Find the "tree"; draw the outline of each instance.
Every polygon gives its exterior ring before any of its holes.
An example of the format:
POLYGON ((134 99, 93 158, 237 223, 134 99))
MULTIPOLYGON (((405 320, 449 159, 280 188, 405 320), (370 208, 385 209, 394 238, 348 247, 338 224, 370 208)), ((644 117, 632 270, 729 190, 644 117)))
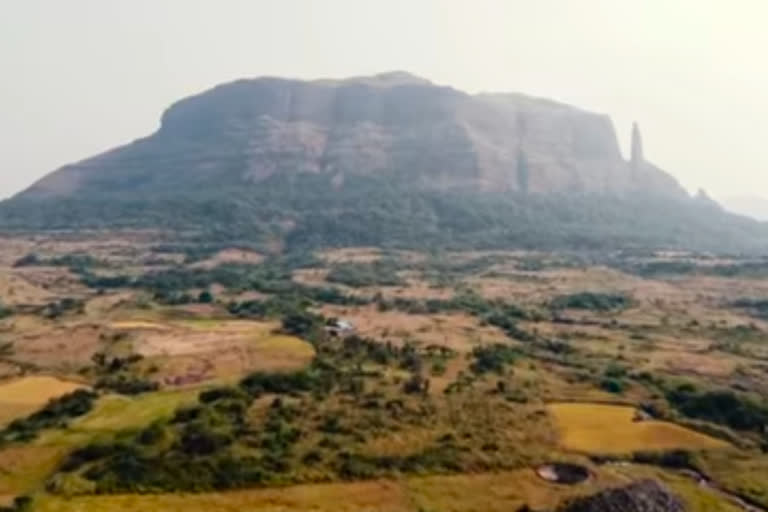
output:
POLYGON ((207 290, 205 290, 200 293, 198 297, 198 302, 202 304, 209 304, 213 302, 214 298, 211 292, 207 290))
POLYGON ((4 304, 1 300, 0 303, 0 319, 10 316, 13 312, 12 309, 4 305, 4 304))
POLYGON ((309 334, 313 329, 318 321, 318 317, 317 316, 307 312, 295 312, 287 315, 283 318, 282 323, 283 330, 287 333, 299 336, 309 334))

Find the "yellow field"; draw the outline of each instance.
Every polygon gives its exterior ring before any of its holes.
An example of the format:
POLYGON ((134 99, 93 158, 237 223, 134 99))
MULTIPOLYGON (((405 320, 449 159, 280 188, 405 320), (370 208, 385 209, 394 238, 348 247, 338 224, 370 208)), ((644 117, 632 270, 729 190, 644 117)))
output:
POLYGON ((62 380, 47 376, 32 376, 13 380, 0 385, 0 426, 20 417, 28 415, 44 406, 50 399, 58 397, 84 387, 82 384, 62 380))
POLYGON ((413 510, 404 494, 402 486, 396 482, 375 481, 350 484, 335 484, 296 486, 283 489, 266 489, 192 495, 178 494, 105 496, 81 497, 70 499, 48 496, 42 497, 34 508, 34 512, 130 512, 141 511, 164 512, 239 512, 243 510, 265 512, 281 512, 291 510, 326 512, 409 512, 413 510))
POLYGON ((153 330, 168 330, 172 328, 169 326, 157 323, 144 321, 120 321, 109 324, 110 328, 118 330, 138 330, 142 329, 153 330))
POLYGON ((725 442, 668 422, 654 421, 633 421, 635 411, 634 407, 583 403, 562 403, 549 405, 548 409, 554 417, 560 433, 560 443, 565 449, 585 453, 608 454, 625 454, 637 451, 650 451, 674 449, 713 449, 726 448, 730 446, 725 442))
POLYGON ((323 512, 416 512, 421 510, 502 512, 515 509, 524 503, 552 507, 565 497, 592 492, 608 485, 623 483, 621 479, 606 475, 597 482, 575 487, 552 485, 538 479, 530 469, 507 472, 466 475, 421 477, 393 480, 346 483, 300 485, 277 489, 258 489, 220 493, 210 493, 194 495, 133 495, 66 498, 47 496, 41 497, 35 508, 35 512, 62 512, 75 510, 79 512, 128 512, 149 510, 156 512, 233 512, 244 510, 256 512, 283 512, 292 510, 323 512))
POLYGON ((334 512, 414 512, 438 510, 444 512, 508 512, 528 503, 534 510, 552 510, 566 498, 593 493, 604 488, 623 485, 634 480, 651 477, 659 478, 673 491, 683 497, 693 510, 704 512, 737 512, 739 508, 726 502, 716 494, 683 477, 653 469, 632 466, 619 469, 596 469, 596 477, 585 484, 574 486, 552 484, 539 479, 531 469, 501 472, 444 476, 432 476, 362 482, 300 485, 283 488, 247 490, 221 493, 96 496, 70 498, 42 495, 35 501, 34 512, 128 512, 141 511, 164 512, 283 512, 291 511, 334 512))

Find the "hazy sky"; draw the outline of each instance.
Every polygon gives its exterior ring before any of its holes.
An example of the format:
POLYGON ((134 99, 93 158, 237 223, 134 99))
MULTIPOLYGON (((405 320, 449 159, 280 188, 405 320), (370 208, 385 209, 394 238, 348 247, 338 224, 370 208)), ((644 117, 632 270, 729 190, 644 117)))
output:
POLYGON ((155 131, 164 108, 179 98, 236 78, 274 75, 303 78, 340 77, 403 69, 466 91, 516 91, 548 97, 612 115, 625 150, 632 120, 640 122, 647 158, 674 174, 688 189, 703 187, 715 195, 768 193, 768 0, 190 0, 0 0, 0 198, 14 193, 53 169, 155 131))

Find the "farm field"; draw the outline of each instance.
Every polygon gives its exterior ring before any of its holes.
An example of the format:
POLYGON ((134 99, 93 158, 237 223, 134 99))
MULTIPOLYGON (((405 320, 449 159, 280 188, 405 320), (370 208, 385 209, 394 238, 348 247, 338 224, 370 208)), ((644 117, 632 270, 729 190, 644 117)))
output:
POLYGON ((33 511, 317 510, 438 511, 553 510, 566 499, 649 478, 660 482, 691 504, 691 510, 742 510, 729 494, 768 503, 765 425, 768 421, 768 329, 762 296, 768 297, 768 266, 753 261, 723 260, 724 270, 702 256, 685 255, 699 270, 670 265, 668 256, 603 256, 512 251, 421 253, 370 248, 350 248, 284 257, 261 250, 187 247, 155 253, 149 240, 134 247, 114 237, 103 240, 53 238, 11 243, 13 253, 0 254, 0 273, 23 301, 0 296, 0 376, 0 505, 28 495, 33 511), (560 464, 581 468, 587 478, 571 483, 545 481, 536 468, 560 464), (724 490, 701 487, 690 475, 704 474, 724 490), (92 258, 82 254, 93 243, 92 258))
MULTIPOLYGON (((444 510, 448 512, 477 511, 501 512, 516 509, 526 503, 538 509, 550 508, 568 498, 591 493, 603 488, 622 484, 637 475, 647 476, 654 474, 646 470, 630 468, 624 474, 605 471, 598 482, 575 488, 542 482, 530 470, 485 474, 423 477, 350 483, 299 485, 281 489, 265 489, 192 495, 118 496, 71 498, 45 497, 35 510, 42 512, 63 512, 73 510, 80 512, 126 512, 138 510, 152 510, 162 512, 233 512, 243 510, 258 512, 281 512, 291 510, 336 511, 417 512, 421 510, 444 510)), ((704 512, 734 512, 741 509, 727 503, 720 502, 715 495, 680 477, 665 476, 665 483, 697 506, 696 510, 704 512)))
POLYGON ((728 443, 671 423, 649 420, 636 420, 639 411, 635 407, 614 405, 585 403, 562 403, 549 405, 548 408, 555 418, 560 433, 562 446, 569 450, 591 454, 629 454, 639 451, 658 451, 678 449, 703 450, 722 449, 730 447, 728 443))
POLYGON ((39 375, 19 378, 0 383, 0 426, 5 424, 17 418, 25 416, 39 409, 51 399, 67 394, 84 387, 82 383, 67 381, 48 376, 39 375))

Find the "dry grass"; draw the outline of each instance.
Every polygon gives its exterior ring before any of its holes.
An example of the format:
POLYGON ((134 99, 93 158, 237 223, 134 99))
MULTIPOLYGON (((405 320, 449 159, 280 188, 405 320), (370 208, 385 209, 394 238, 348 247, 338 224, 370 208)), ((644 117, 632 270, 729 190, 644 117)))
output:
POLYGON ((567 497, 593 492, 608 485, 621 483, 620 479, 607 474, 595 482, 575 487, 553 485, 538 479, 531 469, 493 474, 418 477, 394 481, 386 480, 363 482, 331 484, 301 485, 280 489, 266 489, 195 495, 115 496, 75 498, 70 500, 58 497, 44 496, 33 510, 37 512, 59 512, 75 510, 82 512, 117 512, 143 510, 162 512, 233 512, 243 510, 258 512, 282 512, 292 510, 323 512, 415 512, 425 510, 439 510, 448 512, 469 511, 499 512, 513 510, 526 502, 538 508, 552 507, 567 497))
POLYGON ((36 285, 24 278, 17 272, 11 269, 0 269, 0 296, 5 304, 14 306, 19 305, 43 305, 54 299, 55 295, 41 286, 36 285))
POLYGON ((12 446, 0 450, 0 506, 10 504, 15 496, 22 495, 37 489, 49 474, 54 471, 61 458, 67 453, 68 448, 64 446, 41 445, 35 444, 33 445, 12 446))
POLYGON ((414 510, 403 486, 399 482, 387 481, 373 481, 369 482, 296 486, 280 489, 265 489, 193 495, 134 495, 75 498, 71 500, 57 497, 45 496, 34 507, 35 512, 129 512, 142 511, 165 512, 239 512, 243 510, 265 512, 304 511, 333 512, 410 512, 414 510))
POLYGON ((407 483, 416 510, 437 510, 447 512, 479 511, 490 512, 506 512, 517 509, 525 503, 535 510, 551 510, 566 498, 592 493, 608 486, 623 483, 609 472, 601 472, 597 478, 578 486, 563 486, 546 482, 537 477, 531 468, 509 472, 473 474, 449 476, 435 476, 409 479, 407 483))
POLYGON ((254 251, 239 249, 224 249, 207 259, 190 265, 191 268, 195 268, 210 269, 223 264, 248 264, 255 265, 264 261, 265 257, 261 254, 254 251))
POLYGON ((104 331, 102 326, 97 323, 84 323, 50 322, 33 317, 29 318, 25 317, 20 318, 12 317, 14 324, 12 331, 15 335, 13 359, 20 362, 30 363, 39 367, 69 373, 75 373, 84 366, 91 364, 92 355, 103 348, 103 340, 101 336, 104 331))
POLYGON ((259 512, 311 511, 316 512, 412 512, 439 510, 445 512, 508 512, 528 503, 534 510, 551 510, 564 500, 651 476, 661 479, 674 492, 679 494, 693 510, 707 512, 735 512, 739 509, 708 490, 699 488, 692 482, 676 475, 640 468, 631 467, 617 471, 613 469, 596 469, 596 477, 584 484, 576 486, 565 486, 544 482, 530 469, 507 472, 444 476, 415 477, 398 480, 383 480, 364 482, 300 485, 279 489, 259 489, 222 493, 210 493, 194 495, 133 495, 66 498, 44 495, 36 502, 35 512, 128 512, 149 510, 157 512, 237 512, 244 510, 259 512))
POLYGON ((325 316, 343 318, 352 322, 359 334, 384 341, 391 341, 397 345, 407 341, 420 342, 426 345, 434 344, 448 347, 459 352, 470 352, 472 348, 483 342, 492 342, 506 339, 505 333, 492 326, 480 326, 477 318, 462 313, 427 315, 418 315, 397 311, 379 311, 375 306, 353 307, 323 306, 320 310, 325 316))
POLYGON ((708 452, 702 455, 702 462, 707 473, 726 488, 741 495, 747 496, 760 503, 765 507, 768 507, 768 455, 747 454, 734 451, 725 451, 721 452, 708 452))
POLYGON ((316 254, 319 258, 329 264, 342 263, 369 263, 377 260, 382 257, 382 253, 381 249, 372 247, 360 247, 356 248, 352 248, 334 249, 322 251, 316 254))
POLYGON ((694 353, 682 350, 661 350, 653 352, 650 356, 650 363, 646 369, 661 370, 671 373, 684 375, 693 374, 715 377, 727 377, 733 373, 739 363, 737 358, 719 353, 694 353))
POLYGON ((560 441, 563 447, 576 452, 600 454, 626 454, 637 451, 647 451, 677 449, 722 449, 730 446, 725 442, 671 423, 656 421, 633 421, 636 411, 633 407, 586 403, 561 403, 548 406, 549 410, 554 417, 560 432, 560 441))
POLYGON ((163 331, 172 330, 171 326, 161 324, 153 322, 141 321, 119 321, 117 322, 113 322, 109 325, 110 329, 131 331, 134 330, 156 330, 163 331))
POLYGON ((84 387, 82 384, 46 376, 32 376, 12 380, 0 385, 0 425, 6 424, 14 419, 28 415, 39 409, 50 400, 84 387))
POLYGON ((298 369, 307 365, 314 356, 314 349, 306 342, 296 337, 276 333, 278 325, 274 323, 239 320, 195 319, 169 321, 160 319, 138 319, 111 323, 112 328, 130 335, 133 350, 146 358, 142 364, 146 370, 153 369, 149 376, 159 382, 170 385, 182 385, 193 384, 212 379, 234 378, 251 371, 281 371, 298 369))

